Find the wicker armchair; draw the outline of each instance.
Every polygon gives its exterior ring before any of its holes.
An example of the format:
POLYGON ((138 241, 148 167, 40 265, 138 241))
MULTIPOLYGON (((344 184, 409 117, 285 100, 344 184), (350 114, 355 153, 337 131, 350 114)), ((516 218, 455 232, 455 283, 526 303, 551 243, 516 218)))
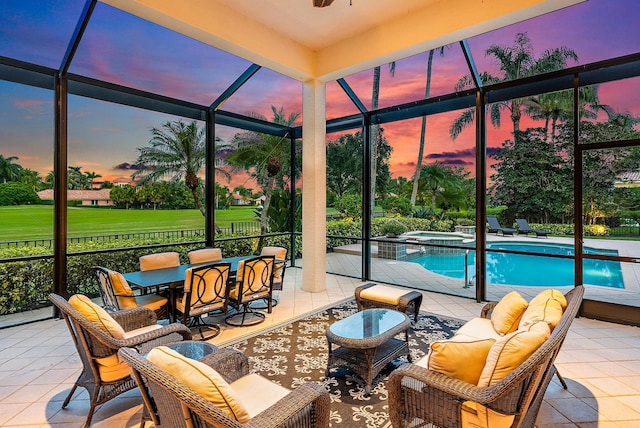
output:
MULTIPOLYGON (((150 388, 153 399, 143 389, 144 400, 152 406, 150 411, 158 423, 156 426, 176 428, 192 426, 198 427, 233 428, 249 427, 262 428, 313 428, 329 426, 330 400, 328 392, 321 386, 313 382, 306 383, 298 387, 273 405, 244 423, 239 423, 199 394, 131 349, 123 348, 118 353, 133 369, 134 376, 150 388), (187 408, 191 419, 186 423, 182 405, 187 408)), ((229 383, 249 374, 249 365, 247 357, 238 351, 227 348, 221 348, 199 360, 213 368, 229 383)))
MULTIPOLYGON (((547 387, 556 371, 554 362, 573 320, 576 316, 582 301, 584 287, 579 285, 566 293, 567 305, 560 321, 546 341, 528 358, 517 368, 497 383, 488 387, 480 387, 413 364, 404 364, 390 374, 388 382, 390 419, 394 428, 434 425, 442 428, 461 427, 461 409, 465 401, 471 401, 501 413, 515 415, 511 428, 533 427, 547 387)), ((489 304, 485 314, 492 308, 493 304, 489 304)))
POLYGON ((71 390, 63 403, 62 408, 66 408, 78 386, 87 389, 90 400, 90 409, 84 426, 89 427, 96 406, 102 404, 124 392, 138 386, 130 374, 114 367, 107 376, 103 363, 111 359, 117 359, 117 350, 122 347, 128 347, 144 353, 157 346, 190 339, 191 335, 189 328, 181 324, 173 324, 154 329, 148 328, 156 323, 157 319, 153 311, 145 307, 141 307, 114 312, 109 314, 127 333, 137 329, 142 329, 140 333, 122 340, 117 339, 98 327, 86 318, 61 296, 51 293, 49 299, 61 312, 63 317, 66 322, 83 365, 83 369, 71 390))

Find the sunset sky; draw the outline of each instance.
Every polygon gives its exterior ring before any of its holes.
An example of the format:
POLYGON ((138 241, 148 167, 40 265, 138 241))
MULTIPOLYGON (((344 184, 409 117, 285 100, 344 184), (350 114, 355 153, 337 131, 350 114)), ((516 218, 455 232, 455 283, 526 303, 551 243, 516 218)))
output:
MULTIPOLYGON (((251 63, 103 4, 99 2, 69 72, 205 105, 211 104, 251 63)), ((484 53, 489 45, 511 46, 517 32, 528 32, 537 57, 545 50, 565 46, 578 53, 580 65, 640 51, 640 5, 637 0, 590 0, 585 3, 469 39, 469 43, 478 69, 500 75, 499 70, 484 53)), ((129 167, 137 157, 136 148, 148 145, 150 128, 178 118, 166 115, 70 95, 69 104, 69 165, 96 172, 108 180, 131 175, 129 167)), ((0 55, 58 69, 85 0, 4 0, 0 16, 0 55)), ((53 169, 53 91, 0 81, 0 154, 20 158, 15 162, 45 175, 53 169)), ((245 114, 260 114, 271 119, 271 105, 284 107, 286 113, 302 111, 302 83, 263 68, 223 106, 222 110, 245 114)), ((439 161, 474 169, 474 129, 466 129, 454 143, 449 136, 449 127, 460 111, 429 117, 425 158, 427 162, 439 161)), ((427 53, 397 61, 393 77, 387 65, 382 66, 380 108, 424 98, 427 53)), ((393 176, 411 177, 415 168, 421 119, 385 125, 385 135, 394 149, 391 160, 393 176)), ((452 93, 456 82, 468 71, 458 44, 453 44, 434 56, 431 96, 452 93)), ((640 116, 637 100, 640 92, 640 78, 603 85, 599 89, 600 102, 640 116)), ((327 119, 355 113, 356 109, 334 81, 327 84, 327 119)), ((345 78, 364 104, 371 107, 372 69, 345 78)), ((513 126, 506 115, 499 130, 488 128, 488 146, 497 147, 509 137, 513 126)), ((222 139, 229 139, 237 130, 218 127, 222 139)), ((238 184, 250 187, 244 178, 230 184, 231 188, 238 184)), ((523 128, 532 122, 523 120, 523 128)))

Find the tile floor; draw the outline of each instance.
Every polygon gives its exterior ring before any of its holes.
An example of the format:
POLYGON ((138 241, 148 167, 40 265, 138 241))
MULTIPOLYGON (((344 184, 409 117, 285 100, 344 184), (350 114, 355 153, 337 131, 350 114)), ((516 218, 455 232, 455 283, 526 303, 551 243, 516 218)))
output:
MULTIPOLYGON (((549 387, 537 421, 537 427, 640 427, 640 329, 632 327, 579 318, 574 321, 556 364, 570 387, 564 391, 555 379, 549 387)), ((84 390, 79 391, 66 409, 61 410, 61 404, 79 373, 80 362, 64 322, 55 320, 48 320, 0 330, 0 426, 7 428, 16 427, 82 427, 88 407, 88 396, 84 390)), ((211 342, 221 345, 247 334, 252 334, 353 296, 353 289, 362 283, 352 278, 328 275, 326 291, 312 294, 301 290, 301 269, 288 269, 283 292, 279 292, 279 304, 263 324, 247 328, 223 327, 223 332, 211 342)), ((136 389, 98 407, 93 419, 92 427, 138 427, 142 410, 141 397, 136 389)), ((478 314, 482 305, 470 299, 425 292, 422 310, 469 320, 478 314)))

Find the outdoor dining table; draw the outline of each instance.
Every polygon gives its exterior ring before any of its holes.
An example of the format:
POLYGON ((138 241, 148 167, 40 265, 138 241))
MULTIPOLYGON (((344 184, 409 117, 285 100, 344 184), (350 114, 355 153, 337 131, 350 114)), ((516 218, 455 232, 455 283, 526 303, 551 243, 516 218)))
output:
POLYGON ((215 262, 200 263, 194 264, 182 264, 178 266, 151 270, 131 272, 123 274, 124 278, 131 286, 141 289, 145 293, 150 289, 169 288, 170 314, 170 322, 176 322, 176 314, 177 288, 183 287, 187 269, 209 263, 231 263, 230 273, 235 276, 240 261, 250 258, 255 256, 238 256, 223 259, 215 262))

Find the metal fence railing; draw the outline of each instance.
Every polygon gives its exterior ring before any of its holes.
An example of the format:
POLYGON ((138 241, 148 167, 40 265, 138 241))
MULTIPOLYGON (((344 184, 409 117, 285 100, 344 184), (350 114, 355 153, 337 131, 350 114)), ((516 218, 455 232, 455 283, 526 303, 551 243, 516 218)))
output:
MULTIPOLYGON (((91 242, 107 242, 128 239, 160 239, 164 240, 181 239, 202 240, 205 236, 205 228, 199 229, 190 229, 165 231, 135 232, 115 234, 72 237, 68 237, 67 242, 72 244, 91 242)), ((260 234, 260 222, 250 222, 232 222, 230 226, 220 228, 223 233, 244 234, 260 234)), ((53 238, 45 239, 17 240, 0 242, 0 248, 35 247, 42 247, 53 248, 53 238)))

